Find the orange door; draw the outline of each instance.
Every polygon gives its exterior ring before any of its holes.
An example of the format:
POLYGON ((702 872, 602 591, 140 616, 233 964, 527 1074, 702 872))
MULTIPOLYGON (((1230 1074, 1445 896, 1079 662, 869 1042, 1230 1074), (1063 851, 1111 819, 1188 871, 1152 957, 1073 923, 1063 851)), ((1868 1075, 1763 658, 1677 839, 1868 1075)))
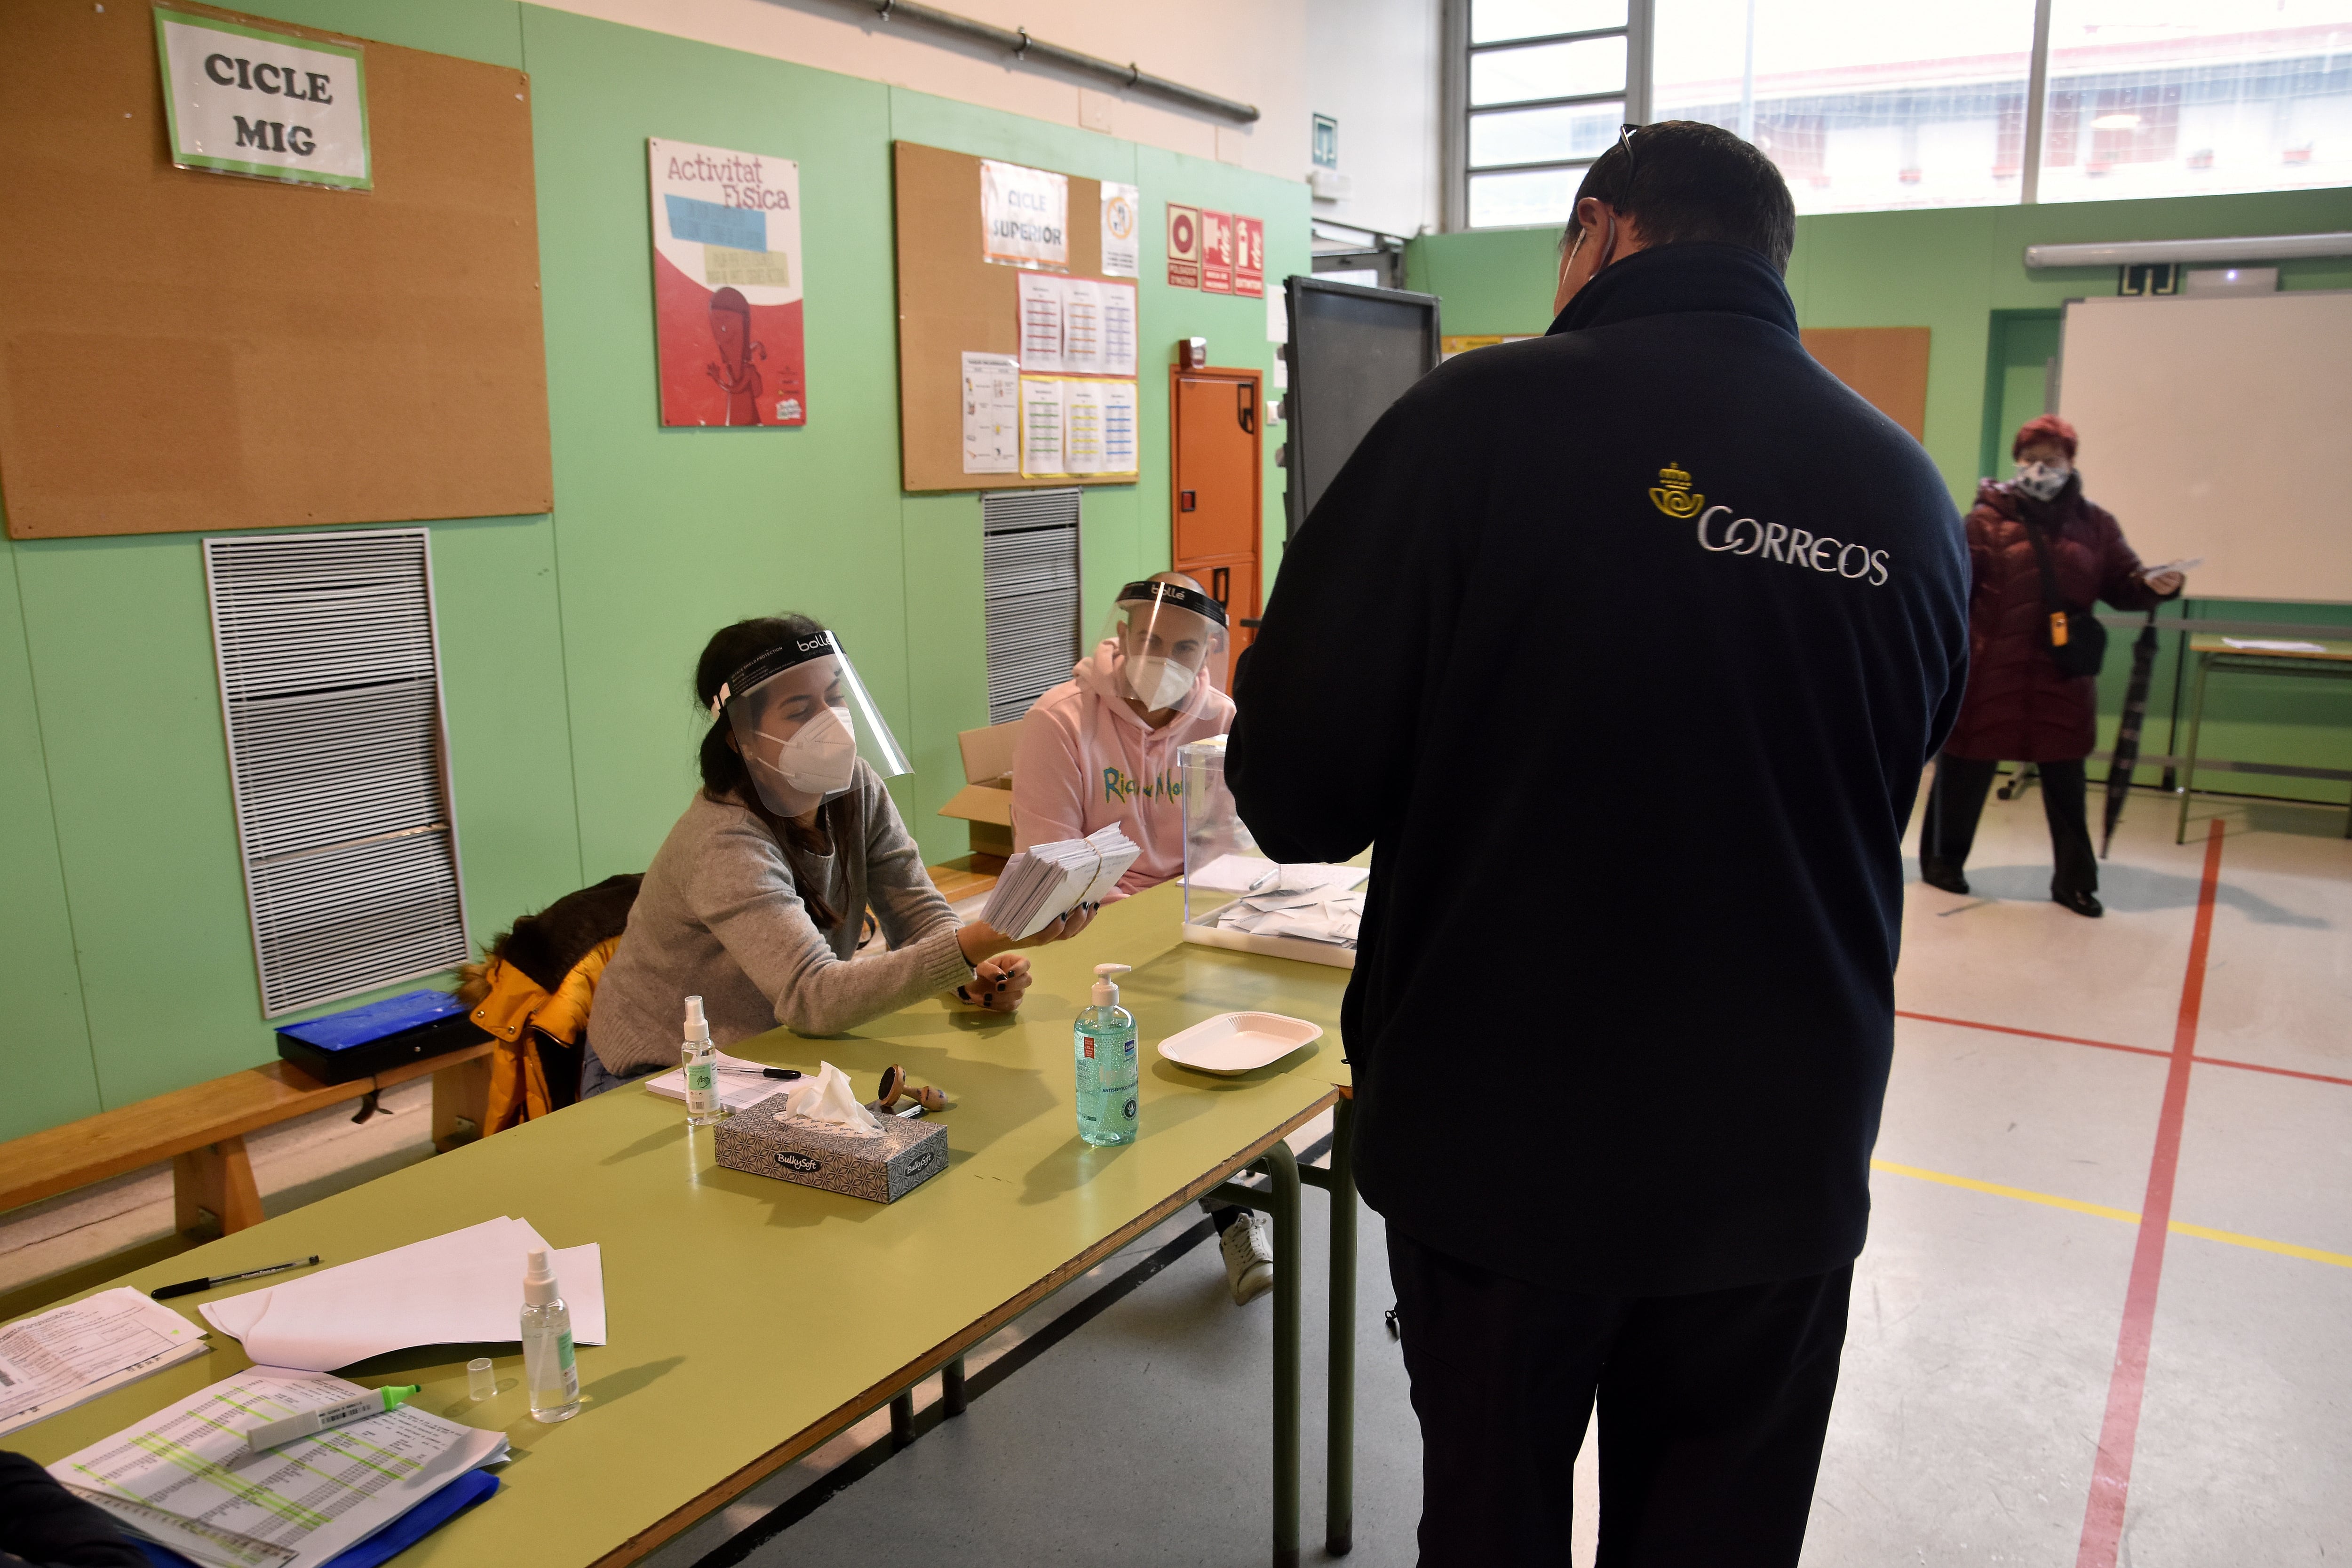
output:
POLYGON ((1252 634, 1238 622, 1258 616, 1262 555, 1262 415, 1257 371, 1213 369, 1171 371, 1171 564, 1195 579, 1225 606, 1234 623, 1231 646, 1236 658, 1252 634))

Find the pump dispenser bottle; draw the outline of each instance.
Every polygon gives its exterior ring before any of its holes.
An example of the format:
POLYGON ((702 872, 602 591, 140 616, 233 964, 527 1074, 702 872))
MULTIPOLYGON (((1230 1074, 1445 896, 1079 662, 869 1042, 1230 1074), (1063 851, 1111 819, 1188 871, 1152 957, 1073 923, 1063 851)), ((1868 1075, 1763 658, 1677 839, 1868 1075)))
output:
POLYGON ((536 1421, 551 1424, 569 1419, 580 1410, 579 1384, 569 1310, 561 1298, 547 1251, 531 1248, 524 1283, 524 1303, 520 1311, 520 1337, 530 1411, 536 1421))
POLYGON ((1077 1015, 1074 1033, 1077 1124, 1081 1137, 1091 1145, 1119 1145, 1133 1142, 1138 1135, 1139 1075, 1136 1023, 1131 1014, 1118 1005, 1119 991, 1113 976, 1129 972, 1130 966, 1114 963, 1096 965, 1091 1005, 1077 1015))
POLYGON ((681 1047, 686 1083, 687 1122, 690 1126, 709 1126, 722 1121, 726 1115, 718 1085, 717 1052, 710 1037, 700 994, 686 997, 685 1037, 681 1047))

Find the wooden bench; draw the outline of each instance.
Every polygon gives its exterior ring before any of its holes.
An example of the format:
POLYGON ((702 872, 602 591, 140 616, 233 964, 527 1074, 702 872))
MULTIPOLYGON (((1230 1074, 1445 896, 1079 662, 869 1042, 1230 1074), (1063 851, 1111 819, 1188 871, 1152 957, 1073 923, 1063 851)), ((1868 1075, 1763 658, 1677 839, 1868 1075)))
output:
POLYGON ((325 1108, 369 1097, 423 1075, 433 1075, 433 1136, 436 1152, 453 1147, 485 1121, 491 1042, 486 1042, 337 1084, 322 1084, 289 1063, 278 1060, 0 1144, 0 1211, 9 1210, 170 1159, 173 1167, 175 1226, 184 1232, 196 1229, 208 1213, 226 1234, 248 1227, 265 1217, 243 1135, 325 1108))

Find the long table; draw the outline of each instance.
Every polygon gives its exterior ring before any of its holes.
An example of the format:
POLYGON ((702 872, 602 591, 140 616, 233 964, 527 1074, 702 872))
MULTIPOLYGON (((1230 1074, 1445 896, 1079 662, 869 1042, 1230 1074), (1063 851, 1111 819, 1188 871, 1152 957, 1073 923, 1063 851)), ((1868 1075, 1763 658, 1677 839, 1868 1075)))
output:
MULTIPOLYGON (((1349 1546, 1355 1198, 1337 1017, 1346 971, 1181 942, 1179 889, 1170 885, 1106 908, 1081 938, 1031 952, 1036 981, 1012 1018, 928 1000, 841 1037, 813 1041, 778 1031, 730 1048, 737 1055, 805 1069, 831 1060, 865 1090, 889 1063, 948 1093, 949 1169, 888 1206, 718 1167, 708 1131, 685 1127, 682 1107, 634 1085, 386 1176, 110 1282, 142 1288, 318 1253, 336 1264, 506 1214, 527 1219, 555 1247, 601 1243, 611 1344, 579 1352, 584 1408, 572 1421, 545 1427, 529 1418, 515 1345, 429 1348, 377 1358, 346 1373, 363 1384, 419 1383, 418 1406, 508 1434, 516 1453, 500 1494, 411 1549, 406 1566, 630 1563, 944 1367, 1015 1317, 1206 1193, 1220 1192, 1272 1210, 1276 1219, 1273 1557, 1284 1568, 1298 1558, 1299 1176, 1285 1139, 1328 1108, 1339 1110, 1331 1171, 1305 1173, 1333 1199, 1328 1546, 1349 1546), (1100 962, 1132 963, 1120 984, 1141 1038, 1140 1137, 1126 1148, 1092 1149, 1076 1135, 1071 1027, 1100 962), (1234 1079, 1202 1076, 1159 1059, 1156 1042, 1219 1012, 1246 1008, 1281 1012, 1322 1025, 1323 1038, 1273 1067, 1234 1079), (493 1353, 504 1393, 477 1405, 467 1398, 466 1359, 493 1353), (1273 1178, 1270 1194, 1231 1184, 1253 1166, 1273 1178)), ((21 1449, 49 1463, 250 1363, 234 1341, 215 1333, 215 1352, 16 1434, 21 1449)), ((170 1303, 198 1321, 195 1296, 170 1303)))

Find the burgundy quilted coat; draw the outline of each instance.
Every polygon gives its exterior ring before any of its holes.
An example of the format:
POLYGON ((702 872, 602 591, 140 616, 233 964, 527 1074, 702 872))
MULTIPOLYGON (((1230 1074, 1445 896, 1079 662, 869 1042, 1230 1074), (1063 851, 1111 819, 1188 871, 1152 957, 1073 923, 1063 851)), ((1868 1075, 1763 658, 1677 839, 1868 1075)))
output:
MULTIPOLYGON (((2081 498, 2077 478, 2052 503, 2038 503, 2008 482, 1984 481, 1965 524, 1971 563, 1970 668, 1963 706, 1945 749, 1950 755, 1980 760, 2049 762, 2082 759, 2095 748, 2095 679, 2062 676, 2046 647, 2047 615, 2036 556, 2020 514, 2021 506, 2031 507, 2051 546, 2062 602, 2069 610, 2087 610, 2096 599, 2125 612, 2144 612, 2158 602, 2113 515, 2081 498)), ((2129 634, 2110 623, 2110 660, 2129 658, 2129 634)))

